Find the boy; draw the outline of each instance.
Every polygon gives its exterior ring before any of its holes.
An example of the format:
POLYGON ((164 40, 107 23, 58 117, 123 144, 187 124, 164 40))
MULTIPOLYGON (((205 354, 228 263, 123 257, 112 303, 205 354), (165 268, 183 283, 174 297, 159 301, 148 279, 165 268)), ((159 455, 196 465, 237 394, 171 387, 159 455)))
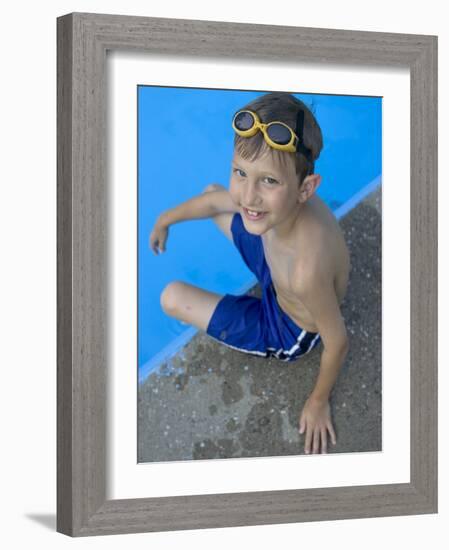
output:
POLYGON ((305 433, 305 453, 327 453, 328 431, 335 446, 336 438, 330 415, 329 396, 348 349, 348 339, 340 308, 347 287, 350 263, 348 251, 341 231, 333 214, 315 193, 321 179, 314 171, 314 163, 322 148, 321 131, 312 113, 301 101, 286 93, 269 93, 254 100, 234 115, 232 126, 235 132, 233 160, 229 191, 219 184, 207 185, 202 194, 162 214, 158 219, 150 236, 150 246, 156 254, 164 251, 170 225, 185 220, 211 217, 224 234, 236 245, 244 261, 257 277, 262 289, 262 299, 248 296, 218 295, 181 282, 171 282, 161 294, 161 305, 166 313, 203 330, 209 335, 230 347, 263 357, 273 356, 285 361, 292 361, 312 350, 321 339, 323 346, 319 374, 313 390, 303 407, 299 421, 300 434, 305 433))

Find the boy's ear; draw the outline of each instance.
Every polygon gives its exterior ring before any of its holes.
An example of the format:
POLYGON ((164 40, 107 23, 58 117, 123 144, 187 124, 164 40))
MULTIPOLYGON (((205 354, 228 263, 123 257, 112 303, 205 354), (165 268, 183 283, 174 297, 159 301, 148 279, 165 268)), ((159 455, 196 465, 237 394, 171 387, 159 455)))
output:
POLYGON ((316 191, 321 182, 321 176, 317 174, 311 174, 306 177, 303 181, 300 187, 298 194, 298 201, 302 203, 306 202, 316 191))

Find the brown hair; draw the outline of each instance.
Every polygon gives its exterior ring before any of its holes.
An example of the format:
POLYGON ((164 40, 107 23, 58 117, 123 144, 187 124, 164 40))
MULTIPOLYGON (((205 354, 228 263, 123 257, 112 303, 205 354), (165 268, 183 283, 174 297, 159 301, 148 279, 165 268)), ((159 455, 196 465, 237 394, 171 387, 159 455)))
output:
POLYGON ((307 175, 313 173, 315 160, 318 158, 323 146, 321 129, 310 109, 300 100, 287 92, 272 92, 257 98, 241 108, 256 112, 263 123, 274 121, 282 121, 295 131, 298 111, 304 110, 304 122, 302 139, 304 145, 311 153, 309 159, 300 151, 293 153, 279 151, 269 146, 265 141, 261 132, 257 132, 254 136, 247 138, 235 134, 234 141, 234 148, 242 158, 252 161, 270 151, 276 160, 283 165, 288 157, 294 157, 295 169, 300 184, 307 175))

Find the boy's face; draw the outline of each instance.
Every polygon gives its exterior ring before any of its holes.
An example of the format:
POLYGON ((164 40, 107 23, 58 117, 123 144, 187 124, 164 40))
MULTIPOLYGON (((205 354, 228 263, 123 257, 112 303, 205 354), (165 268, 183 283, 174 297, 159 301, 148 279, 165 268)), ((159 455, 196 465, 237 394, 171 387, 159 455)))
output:
POLYGON ((299 185, 293 162, 289 158, 281 166, 269 152, 253 161, 245 160, 234 150, 229 191, 234 203, 240 207, 240 211, 246 229, 249 233, 260 235, 277 226, 288 225, 293 216, 297 216, 298 208, 299 185))

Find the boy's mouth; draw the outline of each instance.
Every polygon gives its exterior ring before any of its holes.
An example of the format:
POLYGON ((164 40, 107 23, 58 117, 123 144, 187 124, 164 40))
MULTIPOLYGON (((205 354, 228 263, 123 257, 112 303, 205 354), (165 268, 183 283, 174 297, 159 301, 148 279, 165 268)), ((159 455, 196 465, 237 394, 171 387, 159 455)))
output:
POLYGON ((261 212, 250 210, 246 208, 242 207, 246 218, 252 221, 256 221, 261 219, 265 216, 266 212, 261 212))

